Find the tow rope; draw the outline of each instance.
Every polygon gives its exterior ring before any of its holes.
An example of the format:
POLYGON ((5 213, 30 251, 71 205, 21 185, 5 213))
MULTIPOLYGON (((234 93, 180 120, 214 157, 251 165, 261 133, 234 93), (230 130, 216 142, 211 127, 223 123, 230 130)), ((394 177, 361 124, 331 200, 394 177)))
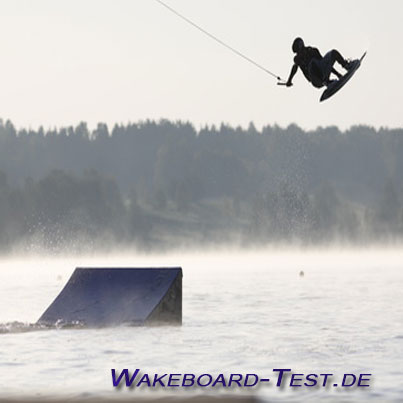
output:
POLYGON ((154 0, 174 14, 206 35, 234 53, 268 74, 275 78, 279 81, 283 81, 280 76, 277 75, 263 66, 258 63, 245 55, 231 46, 230 46, 218 38, 201 27, 162 1, 160 0, 154 0))

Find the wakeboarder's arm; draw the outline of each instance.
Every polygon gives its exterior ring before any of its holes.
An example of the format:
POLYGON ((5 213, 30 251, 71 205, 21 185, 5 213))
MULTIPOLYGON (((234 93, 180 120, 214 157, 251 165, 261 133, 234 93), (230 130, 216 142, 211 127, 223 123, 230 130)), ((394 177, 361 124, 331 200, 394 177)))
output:
POLYGON ((292 82, 293 77, 294 77, 297 72, 298 68, 298 65, 294 63, 294 65, 293 65, 288 79, 286 83, 286 86, 289 87, 293 85, 292 82))

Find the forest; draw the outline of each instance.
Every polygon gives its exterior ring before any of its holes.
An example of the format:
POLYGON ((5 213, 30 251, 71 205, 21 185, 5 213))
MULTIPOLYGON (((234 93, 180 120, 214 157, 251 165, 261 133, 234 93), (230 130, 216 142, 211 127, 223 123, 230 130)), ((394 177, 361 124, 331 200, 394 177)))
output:
POLYGON ((189 122, 163 120, 118 124, 111 128, 101 122, 91 131, 83 121, 75 127, 52 129, 16 129, 12 122, 0 120, 0 251, 6 253, 14 250, 63 252, 111 250, 117 247, 159 250, 188 246, 192 247, 225 245, 260 246, 277 243, 303 245, 390 243, 399 241, 403 236, 403 129, 374 128, 366 126, 355 126, 345 131, 330 127, 307 131, 293 125, 283 128, 272 124, 258 130, 251 122, 248 128, 235 127, 225 124, 197 128, 189 122))

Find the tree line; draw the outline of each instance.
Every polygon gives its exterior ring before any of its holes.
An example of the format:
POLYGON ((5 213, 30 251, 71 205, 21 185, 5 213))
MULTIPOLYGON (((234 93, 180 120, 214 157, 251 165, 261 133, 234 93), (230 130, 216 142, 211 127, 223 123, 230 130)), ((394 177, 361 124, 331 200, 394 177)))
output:
POLYGON ((64 248, 85 249, 133 244, 143 248, 170 248, 188 241, 195 244, 237 242, 243 245, 274 242, 302 242, 306 243, 387 241, 399 239, 403 234, 403 182, 400 174, 403 170, 403 130, 357 126, 341 132, 336 126, 305 131, 293 124, 285 128, 266 126, 259 130, 251 123, 247 129, 225 125, 196 128, 189 122, 149 121, 117 125, 110 129, 100 122, 95 129, 89 130, 85 122, 73 127, 53 129, 16 129, 11 122, 0 120, 0 248, 4 251, 20 246, 29 247, 37 245, 56 250, 64 248))

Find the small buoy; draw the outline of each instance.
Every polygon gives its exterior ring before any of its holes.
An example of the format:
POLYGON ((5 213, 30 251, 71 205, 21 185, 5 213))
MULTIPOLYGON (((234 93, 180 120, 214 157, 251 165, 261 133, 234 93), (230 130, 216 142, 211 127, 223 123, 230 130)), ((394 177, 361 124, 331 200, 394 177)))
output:
POLYGON ((302 269, 299 273, 300 278, 301 277, 304 277, 304 272, 302 269))

